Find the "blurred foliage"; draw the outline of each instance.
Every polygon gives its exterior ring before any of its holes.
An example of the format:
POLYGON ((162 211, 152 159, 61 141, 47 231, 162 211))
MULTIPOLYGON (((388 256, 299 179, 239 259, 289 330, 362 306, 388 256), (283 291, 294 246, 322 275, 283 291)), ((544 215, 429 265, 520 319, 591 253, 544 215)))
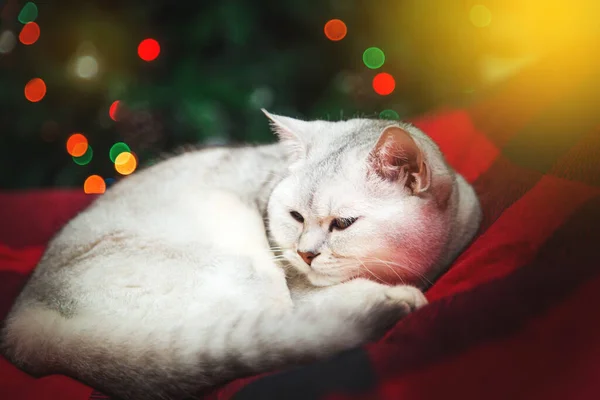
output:
MULTIPOLYGON (((339 119, 357 115, 376 117, 383 109, 392 109, 403 118, 442 105, 458 104, 473 97, 492 82, 496 82, 550 50, 547 43, 564 46, 581 41, 583 29, 594 29, 597 13, 582 7, 595 2, 571 2, 567 13, 562 2, 533 0, 524 5, 516 1, 496 2, 489 1, 347 0, 230 0, 202 2, 91 0, 87 1, 64 0, 52 2, 37 2, 41 38, 30 47, 18 43, 11 52, 0 54, 0 188, 21 188, 81 185, 90 174, 119 178, 107 154, 115 141, 127 142, 143 164, 184 144, 261 143, 274 140, 260 108, 301 118, 339 119), (91 164, 78 167, 64 149, 66 140, 73 132, 84 132, 95 152, 91 164), (375 94, 370 84, 374 75, 382 71, 393 73, 397 84, 395 92, 387 97, 375 94), (98 60, 99 72, 92 80, 80 79, 74 72, 74 62, 82 55, 92 55, 98 60), (23 86, 33 77, 43 78, 49 91, 40 103, 31 103, 23 97, 23 86), (341 18, 348 26, 348 36, 339 42, 330 42, 323 34, 323 25, 331 18, 341 18), (162 49, 158 59, 146 63, 137 56, 137 45, 146 37, 157 39, 162 49), (384 50, 387 62, 377 70, 368 69, 362 62, 362 52, 373 45, 384 50), (489 26, 477 27, 468 14, 476 3, 487 4, 492 16, 489 26), (117 123, 110 119, 108 110, 114 100, 121 100, 117 123), (551 27, 570 32, 570 36, 557 34, 551 27), (544 19, 536 18, 543 8, 544 19)), ((26 1, 0 0, 0 32, 11 31, 18 35, 22 25, 16 18, 26 1)))

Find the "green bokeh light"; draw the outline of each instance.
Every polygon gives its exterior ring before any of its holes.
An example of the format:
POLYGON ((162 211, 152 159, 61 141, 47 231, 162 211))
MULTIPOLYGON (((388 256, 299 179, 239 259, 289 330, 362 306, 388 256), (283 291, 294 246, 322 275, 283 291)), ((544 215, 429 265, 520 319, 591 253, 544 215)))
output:
POLYGON ((93 152, 92 147, 88 145, 87 151, 81 156, 79 157, 72 157, 74 162, 79 165, 82 166, 86 165, 90 163, 93 157, 93 152))
POLYGON ((384 64, 385 60, 385 56, 384 52, 380 49, 376 47, 370 47, 365 50, 363 54, 363 61, 366 66, 371 69, 375 69, 380 68, 384 64))
POLYGON ((395 111, 390 109, 388 109, 381 111, 381 113, 379 115, 380 119, 391 120, 396 120, 400 119, 400 118, 399 114, 395 111))
POLYGON ((116 142, 111 148, 109 152, 109 156, 112 162, 114 163, 119 154, 123 153, 124 152, 131 152, 131 151, 128 145, 122 142, 116 142))
POLYGON ((32 2, 29 2, 24 5, 18 16, 18 20, 23 24, 27 24, 27 23, 35 21, 38 15, 38 9, 36 5, 32 2))

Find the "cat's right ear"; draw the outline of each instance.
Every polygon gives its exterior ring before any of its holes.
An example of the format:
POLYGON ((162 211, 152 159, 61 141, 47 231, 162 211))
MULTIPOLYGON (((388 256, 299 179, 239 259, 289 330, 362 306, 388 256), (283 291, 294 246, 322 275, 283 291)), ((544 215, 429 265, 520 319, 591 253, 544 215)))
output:
POLYGON ((381 178, 388 181, 398 182, 405 185, 415 194, 427 191, 431 185, 431 172, 427 164, 424 159, 424 154, 415 141, 407 131, 397 126, 388 126, 381 134, 375 146, 369 155, 368 159, 370 170, 375 173, 381 178))
POLYGON ((306 126, 307 122, 293 118, 276 115, 270 113, 264 109, 260 110, 269 118, 273 132, 277 135, 280 141, 284 145, 293 161, 298 161, 302 159, 306 156, 307 147, 303 137, 305 134, 306 126))

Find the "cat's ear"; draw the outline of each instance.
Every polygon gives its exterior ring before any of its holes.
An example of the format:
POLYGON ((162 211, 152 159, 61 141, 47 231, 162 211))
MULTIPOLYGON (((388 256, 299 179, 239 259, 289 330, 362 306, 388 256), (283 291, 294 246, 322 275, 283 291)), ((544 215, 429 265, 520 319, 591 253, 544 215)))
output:
POLYGON ((431 181, 431 172, 428 166, 424 160, 424 156, 420 148, 408 132, 397 126, 389 126, 383 130, 375 146, 371 151, 368 158, 369 167, 369 171, 376 174, 382 179, 400 183, 411 189, 412 193, 417 194, 425 191, 430 187, 431 181))
POLYGON ((264 109, 260 109, 269 119, 271 124, 271 128, 278 137, 280 142, 284 144, 293 160, 299 160, 305 157, 307 147, 305 141, 307 127, 306 126, 308 122, 292 118, 276 115, 270 113, 264 109))

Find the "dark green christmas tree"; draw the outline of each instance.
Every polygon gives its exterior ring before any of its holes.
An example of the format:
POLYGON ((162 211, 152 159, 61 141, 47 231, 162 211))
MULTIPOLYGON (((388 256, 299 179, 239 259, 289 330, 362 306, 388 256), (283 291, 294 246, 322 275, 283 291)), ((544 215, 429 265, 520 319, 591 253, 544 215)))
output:
POLYGON ((456 77, 445 85, 433 85, 426 91, 423 72, 433 70, 425 65, 419 37, 398 36, 394 25, 408 19, 401 15, 385 17, 386 9, 398 14, 397 2, 385 1, 377 5, 365 0, 324 1, 320 0, 247 0, 186 2, 138 0, 57 1, 53 2, 6 0, 0 2, 0 188, 21 188, 63 186, 81 187, 88 176, 96 174, 106 179, 120 179, 109 151, 115 143, 124 142, 135 155, 139 165, 150 163, 158 156, 188 144, 262 143, 274 140, 260 108, 300 118, 338 119, 358 115, 391 118, 404 117, 442 102, 448 92, 464 90, 465 80, 456 77), (73 158, 64 146, 72 133, 82 133, 88 141, 87 154, 73 158), (25 97, 24 88, 33 78, 40 78, 46 84, 46 93, 40 101, 32 102, 25 97), (381 96, 373 86, 373 77, 383 72, 395 77, 395 91, 381 96), (328 38, 323 26, 332 19, 342 20, 348 33, 340 40, 328 38), (154 39, 160 48, 155 59, 157 48, 138 48, 144 39, 154 39), (39 38, 35 38, 35 26, 39 26, 39 38))

